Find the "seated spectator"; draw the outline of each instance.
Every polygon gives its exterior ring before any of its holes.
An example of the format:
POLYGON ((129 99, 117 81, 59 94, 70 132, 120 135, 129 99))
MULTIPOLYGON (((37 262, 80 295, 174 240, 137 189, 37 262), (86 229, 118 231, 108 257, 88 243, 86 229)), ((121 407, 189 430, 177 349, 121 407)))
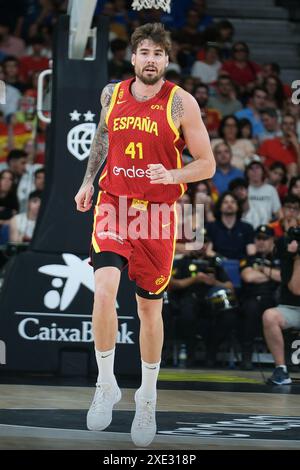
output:
POLYGON ((267 92, 267 106, 274 109, 282 110, 284 105, 285 97, 284 88, 282 83, 278 76, 274 75, 266 77, 263 83, 263 86, 267 92))
POLYGON ((283 330, 290 328, 300 329, 300 261, 299 250, 300 252, 299 242, 295 239, 291 240, 287 237, 284 242, 285 247, 283 255, 281 259, 281 284, 279 304, 276 307, 266 310, 263 315, 264 333, 268 347, 273 356, 275 363, 275 369, 269 380, 270 384, 283 385, 290 384, 291 380, 288 373, 285 360, 283 330))
POLYGON ((288 191, 288 194, 295 196, 300 200, 300 176, 296 176, 296 177, 291 178, 288 191))
POLYGON ((217 109, 221 114, 222 118, 223 117, 233 114, 243 108, 240 101, 236 99, 234 88, 230 77, 220 75, 217 81, 216 88, 217 92, 216 96, 210 97, 208 103, 208 107, 217 109))
POLYGON ((205 84, 197 84, 194 89, 192 93, 199 105, 201 112, 205 114, 205 125, 210 136, 210 137, 214 137, 217 135, 219 127, 221 120, 221 116, 219 110, 208 107, 208 99, 209 95, 208 86, 205 84))
POLYGON ((267 94, 263 87, 255 87, 252 91, 250 95, 247 107, 235 113, 235 114, 238 119, 247 118, 251 122, 253 133, 253 137, 259 137, 266 132, 262 122, 261 117, 261 111, 265 108, 266 104, 266 100, 267 94))
POLYGON ((33 191, 29 196, 27 212, 23 212, 14 216, 10 221, 9 234, 9 241, 13 243, 23 243, 30 242, 33 236, 34 231, 39 210, 41 201, 41 191, 33 191))
POLYGON ((200 45, 203 44, 203 36, 199 30, 200 24, 201 19, 199 13, 194 9, 192 8, 187 11, 185 23, 178 33, 178 40, 184 50, 189 53, 196 54, 198 50, 200 45))
POLYGON ((249 184, 248 189, 248 195, 250 207, 254 209, 257 213, 259 224, 257 225, 266 225, 275 218, 279 217, 281 205, 278 194, 275 188, 269 184, 265 182, 266 178, 266 171, 260 159, 257 155, 253 155, 246 167, 245 176, 249 184))
POLYGON ((272 139, 265 140, 260 146, 257 153, 262 157, 265 166, 269 167, 275 161, 279 161, 286 165, 289 177, 297 175, 300 167, 300 145, 296 133, 296 125, 295 118, 291 115, 285 115, 281 123, 282 137, 276 137, 272 139))
POLYGON ((216 161, 216 170, 215 174, 212 179, 214 185, 218 191, 220 195, 224 192, 227 191, 229 183, 234 179, 239 177, 243 177, 243 172, 237 168, 232 165, 232 155, 231 150, 228 144, 222 142, 213 147, 214 154, 216 161))
POLYGON ((172 46, 171 51, 169 55, 169 62, 167 70, 170 71, 174 71, 178 73, 179 74, 181 74, 181 67, 178 60, 178 55, 180 50, 180 46, 176 38, 177 37, 173 38, 172 39, 172 46))
POLYGON ((191 8, 195 10, 198 14, 199 19, 198 24, 198 31, 202 32, 206 30, 206 28, 213 24, 213 18, 211 15, 207 14, 207 7, 206 0, 193 0, 192 3, 191 8))
POLYGON ((9 26, 0 21, 0 52, 8 56, 12 56, 19 57, 25 55, 25 43, 22 39, 11 34, 9 26))
POLYGON ((229 115, 223 118, 220 124, 219 129, 219 139, 213 139, 211 143, 213 150, 215 146, 223 141, 230 147, 232 154, 232 165, 237 168, 243 171, 245 167, 245 159, 254 153, 255 148, 252 142, 248 139, 244 139, 240 138, 239 122, 237 118, 229 115))
POLYGON ((252 370, 252 357, 254 340, 256 336, 261 334, 262 330, 262 315, 266 309, 273 307, 277 304, 276 294, 280 284, 280 260, 273 256, 274 246, 274 233, 273 229, 265 225, 260 225, 255 232, 255 240, 256 254, 241 261, 242 295, 241 309, 242 345, 242 361, 241 368, 245 370, 252 370))
POLYGON ((285 114, 294 116, 296 123, 296 131, 298 139, 299 142, 300 140, 300 108, 299 104, 294 103, 290 100, 287 100, 285 104, 285 114))
POLYGON ((241 214, 241 210, 237 199, 231 192, 225 192, 220 197, 215 207, 215 213, 216 221, 207 224, 207 234, 213 245, 213 250, 220 255, 229 259, 239 260, 247 256, 255 253, 255 248, 253 243, 254 233, 252 226, 249 224, 240 220, 241 214))
POLYGON ((26 89, 26 85, 20 80, 20 74, 19 61, 16 57, 12 56, 8 56, 3 60, 2 64, 3 66, 5 84, 6 83, 18 89, 22 94, 26 89))
POLYGON ((190 76, 187 76, 183 78, 181 82, 181 87, 189 93, 191 93, 192 94, 195 87, 195 82, 196 82, 194 78, 190 76))
POLYGON ((34 180, 35 190, 41 191, 41 193, 44 189, 45 185, 45 172, 44 168, 39 168, 41 169, 37 169, 34 174, 34 180))
POLYGON ((31 38, 30 42, 32 50, 31 55, 26 55, 20 59, 20 75, 23 81, 28 84, 30 82, 31 78, 35 72, 40 72, 44 70, 49 68, 49 60, 45 57, 42 54, 44 46, 44 40, 42 36, 37 35, 31 38))
POLYGON ((261 67, 254 62, 249 60, 249 47, 245 42, 239 41, 234 44, 232 48, 232 59, 224 62, 221 70, 227 73, 233 81, 239 88, 240 94, 244 94, 250 91, 254 87, 256 80, 258 76, 261 71, 261 67))
MULTIPOLYGON (((231 54, 232 44, 232 39, 234 35, 234 26, 230 21, 226 20, 222 20, 210 26, 203 32, 205 42, 217 42, 219 47, 219 54, 222 61, 229 59, 231 54)), ((202 61, 202 51, 197 54, 197 59, 202 61)))
POLYGON ((288 188, 286 184, 287 182, 287 170, 285 165, 281 162, 274 162, 270 167, 269 169, 267 181, 270 184, 275 187, 279 196, 280 200, 282 201, 285 196, 286 196, 288 192, 288 188))
POLYGON ((187 248, 185 244, 192 241, 188 238, 186 232, 186 226, 188 229, 192 228, 192 201, 191 197, 187 191, 179 199, 176 206, 177 214, 177 238, 175 250, 175 257, 184 255, 188 253, 187 248))
POLYGON ((167 71, 165 75, 165 79, 174 83, 179 86, 181 82, 181 75, 175 70, 167 70, 167 71))
POLYGON ((276 137, 282 136, 282 132, 278 121, 278 115, 276 109, 271 108, 267 108, 261 111, 261 118, 263 125, 265 129, 265 133, 261 134, 259 137, 259 141, 261 142, 267 139, 270 139, 276 137))
POLYGON ((300 223, 300 199, 293 195, 289 194, 284 198, 282 206, 280 215, 278 219, 269 224, 273 229, 277 238, 282 237, 288 233, 289 228, 293 227, 297 227, 300 223))
POLYGON ((219 70, 221 66, 221 62, 219 61, 218 50, 218 46, 213 43, 208 43, 205 47, 205 57, 203 61, 195 61, 192 67, 191 71, 191 75, 195 78, 201 80, 201 82, 208 84, 214 83, 217 79, 219 70))
MULTIPOLYGON (((276 77, 280 79, 280 75, 281 71, 279 64, 274 62, 272 63, 267 63, 262 66, 261 76, 260 74, 259 79, 260 84, 262 84, 265 80, 271 76, 272 77, 276 77)), ((291 88, 289 84, 283 84, 283 86, 284 94, 286 98, 290 98, 292 93, 292 92, 291 88)))
POLYGON ((260 218, 255 208, 250 207, 248 195, 248 182, 243 178, 236 178, 230 182, 228 190, 237 198, 242 211, 241 220, 248 223, 253 227, 259 226, 260 222, 260 218))
POLYGON ((213 212, 213 208, 214 204, 213 202, 211 189, 209 184, 207 180, 197 183, 194 189, 193 196, 193 205, 202 204, 204 205, 204 212, 205 222, 213 222, 215 219, 213 212))
POLYGON ((0 225, 8 224, 10 219, 17 213, 19 209, 19 205, 16 193, 16 188, 14 184, 14 177, 13 173, 9 170, 4 170, 0 172, 0 225))
POLYGON ((108 73, 111 80, 119 80, 123 79, 124 74, 133 74, 133 68, 131 63, 126 60, 127 42, 121 39, 117 38, 112 41, 110 46, 112 51, 113 57, 108 63, 108 73))
POLYGON ((27 153, 22 150, 14 149, 9 152, 9 153, 7 157, 7 163, 6 167, 13 173, 14 177, 14 183, 17 187, 19 183, 22 176, 26 171, 27 157, 27 153))
POLYGON ((208 252, 209 240, 205 234, 202 249, 174 261, 172 275, 170 282, 168 295, 175 315, 177 313, 177 322, 178 339, 186 345, 188 358, 188 365, 193 365, 195 361, 196 334, 199 333, 204 336, 207 352, 207 360, 215 359, 216 352, 216 348, 228 331, 227 324, 225 328, 224 322, 228 322, 224 315, 218 316, 218 324, 216 329, 216 323, 217 319, 210 310, 209 306, 206 300, 207 295, 212 287, 217 287, 225 289, 233 290, 232 284, 216 256, 210 256, 208 252), (221 337, 216 335, 216 331, 220 332, 221 337))
POLYGON ((241 118, 243 119, 239 119, 239 126, 240 134, 241 138, 250 140, 255 147, 256 148, 257 147, 258 139, 253 137, 253 130, 251 122, 246 118, 241 118))
MULTIPOLYGON (((9 85, 10 84, 5 83, 5 95, 6 99, 4 104, 0 102, 0 111, 3 112, 6 122, 9 122, 10 119, 18 109, 19 103, 22 96, 19 90, 13 86, 9 85)), ((4 81, 5 77, 4 76, 4 72, 3 67, 0 63, 0 80, 4 81)))
MULTIPOLYGON (((36 182, 35 173, 40 170, 44 171, 43 170, 42 165, 37 163, 31 164, 33 163, 27 163, 25 168, 25 172, 23 173, 18 185, 17 194, 20 206, 20 211, 23 212, 25 211, 27 206, 29 194, 36 189, 42 189, 35 187, 35 180, 36 182)), ((37 178, 43 180, 43 175, 37 178)), ((41 181, 41 186, 43 186, 43 181, 41 181)))

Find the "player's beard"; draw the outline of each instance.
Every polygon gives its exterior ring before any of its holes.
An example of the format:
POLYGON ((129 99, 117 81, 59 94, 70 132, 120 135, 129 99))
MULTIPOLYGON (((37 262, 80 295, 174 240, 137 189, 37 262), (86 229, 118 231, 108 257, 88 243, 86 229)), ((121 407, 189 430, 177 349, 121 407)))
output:
POLYGON ((140 81, 146 85, 153 85, 157 83, 164 75, 165 74, 165 70, 163 70, 155 75, 151 76, 148 77, 143 74, 146 72, 142 71, 138 71, 135 67, 135 74, 140 80, 140 81))

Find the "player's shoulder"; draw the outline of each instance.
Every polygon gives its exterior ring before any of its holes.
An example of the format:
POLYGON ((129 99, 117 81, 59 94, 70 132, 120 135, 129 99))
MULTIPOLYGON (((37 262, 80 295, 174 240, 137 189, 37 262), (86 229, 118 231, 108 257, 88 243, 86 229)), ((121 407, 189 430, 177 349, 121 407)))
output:
POLYGON ((183 125, 185 121, 186 122, 190 122, 191 118, 193 121, 197 115, 200 114, 199 106, 197 102, 193 96, 181 87, 178 87, 175 92, 173 98, 171 111, 173 120, 179 126, 183 125))
POLYGON ((131 78, 129 79, 117 82, 109 83, 104 87, 101 93, 101 103, 102 107, 109 107, 110 103, 111 103, 111 99, 116 88, 124 91, 124 87, 126 90, 129 86, 132 80, 131 78))
POLYGON ((117 85, 117 83, 109 83, 102 89, 101 96, 101 105, 104 107, 108 107, 110 103, 114 90, 117 85))
POLYGON ((199 107, 199 106, 196 100, 193 95, 188 92, 182 88, 181 87, 177 87, 174 94, 174 100, 181 101, 184 107, 185 106, 193 106, 191 107, 197 106, 198 109, 199 107))

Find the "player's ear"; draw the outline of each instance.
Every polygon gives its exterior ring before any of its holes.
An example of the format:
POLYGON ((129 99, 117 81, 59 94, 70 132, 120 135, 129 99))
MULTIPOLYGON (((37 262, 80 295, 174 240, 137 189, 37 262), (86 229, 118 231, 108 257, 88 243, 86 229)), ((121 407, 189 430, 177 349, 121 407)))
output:
POLYGON ((133 53, 131 57, 131 62, 134 67, 135 64, 135 54, 133 53))

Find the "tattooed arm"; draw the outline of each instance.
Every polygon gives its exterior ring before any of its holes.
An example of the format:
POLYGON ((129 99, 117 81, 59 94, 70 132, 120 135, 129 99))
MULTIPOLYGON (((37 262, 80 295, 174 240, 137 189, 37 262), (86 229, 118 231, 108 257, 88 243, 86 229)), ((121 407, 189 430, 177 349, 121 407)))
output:
POLYGON ((172 118, 176 127, 182 131, 187 146, 195 161, 179 169, 167 170, 161 164, 157 165, 150 165, 151 175, 151 184, 178 184, 198 181, 210 178, 214 175, 215 169, 215 159, 212 151, 208 134, 204 124, 202 120, 199 105, 192 95, 182 89, 178 89, 174 96, 171 110, 172 118))
POLYGON ((94 190, 93 182, 104 161, 106 160, 108 152, 108 136, 106 122, 106 118, 115 84, 108 84, 103 90, 101 96, 101 104, 102 108, 100 116, 100 121, 98 126, 92 143, 89 157, 86 172, 81 186, 75 198, 75 201, 77 206, 77 210, 84 212, 88 210, 92 207, 92 198, 94 190))

